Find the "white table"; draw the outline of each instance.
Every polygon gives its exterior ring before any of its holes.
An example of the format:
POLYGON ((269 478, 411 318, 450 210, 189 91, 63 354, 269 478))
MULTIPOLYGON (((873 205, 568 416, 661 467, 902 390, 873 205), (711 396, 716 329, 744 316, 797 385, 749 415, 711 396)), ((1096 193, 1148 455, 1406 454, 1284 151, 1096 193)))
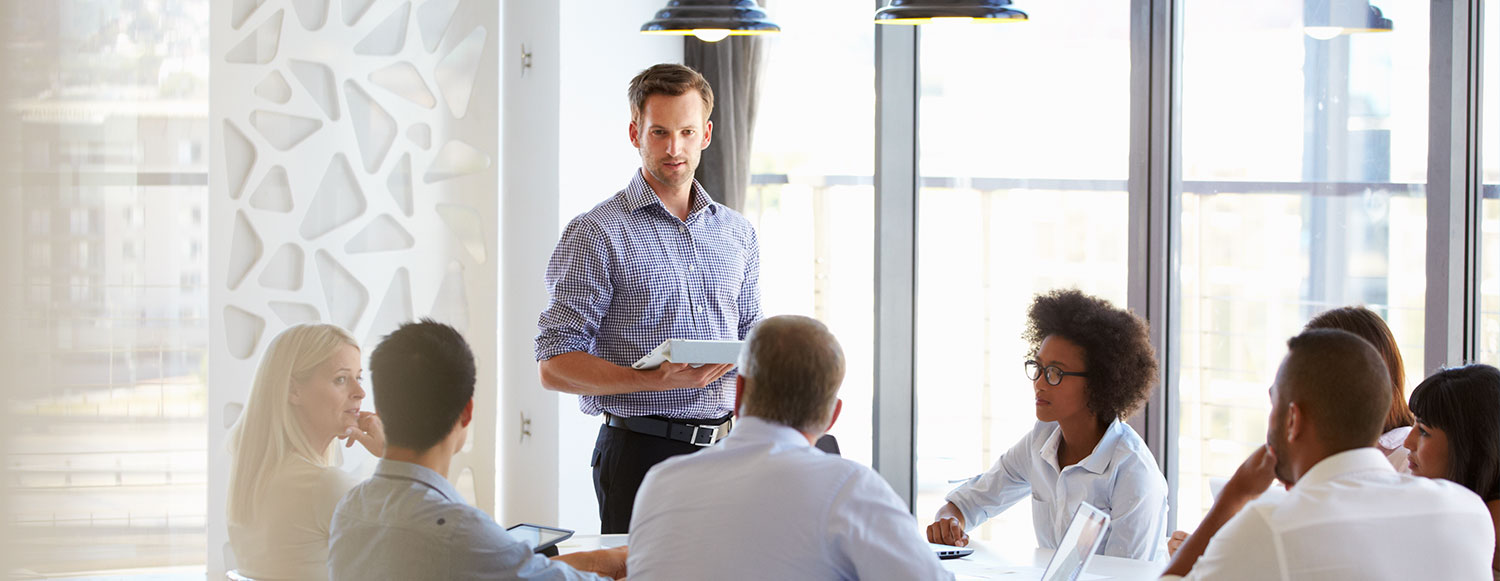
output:
MULTIPOLYGON (((975 549, 975 553, 965 558, 943 561, 944 565, 960 579, 1038 579, 1050 560, 1053 551, 1048 549, 993 545, 983 542, 976 542, 970 546, 975 549)), ((1098 555, 1090 562, 1082 581, 1093 579, 1115 579, 1133 581, 1157 580, 1166 564, 1098 555)), ((628 544, 628 535, 577 535, 557 545, 562 554, 613 547, 628 544)))
MULTIPOLYGON (((960 579, 1039 579, 1052 557, 1053 550, 1020 546, 995 544, 978 541, 969 546, 975 549, 975 553, 965 558, 943 561, 944 565, 960 579)), ((1110 556, 1096 555, 1089 563, 1080 581, 1088 581, 1092 579, 1113 579, 1135 581, 1155 580, 1159 578, 1167 564, 1110 556)))

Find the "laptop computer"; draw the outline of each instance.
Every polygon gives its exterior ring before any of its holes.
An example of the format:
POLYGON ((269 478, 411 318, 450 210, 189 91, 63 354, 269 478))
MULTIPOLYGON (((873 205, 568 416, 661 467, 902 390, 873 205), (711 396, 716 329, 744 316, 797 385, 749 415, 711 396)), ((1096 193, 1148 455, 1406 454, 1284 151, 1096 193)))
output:
MULTIPOLYGON (((1109 515, 1101 510, 1086 503, 1081 502, 1045 570, 1040 570, 1034 567, 1006 567, 1003 573, 1007 579, 1039 579, 1043 581, 1077 581, 1084 578, 1083 571, 1093 558, 1102 542, 1110 520, 1109 515)), ((945 551, 969 549, 933 544, 933 549, 938 552, 940 558, 957 558, 943 556, 945 551)), ((998 570, 985 570, 983 574, 992 575, 998 570)), ((954 572, 963 572, 958 568, 953 568, 954 572)), ((961 574, 959 578, 966 578, 961 574)))
POLYGON ((1085 502, 1080 504, 1071 522, 1041 578, 1042 581, 1075 581, 1080 578, 1089 561, 1093 558, 1102 542, 1110 520, 1109 514, 1085 502))

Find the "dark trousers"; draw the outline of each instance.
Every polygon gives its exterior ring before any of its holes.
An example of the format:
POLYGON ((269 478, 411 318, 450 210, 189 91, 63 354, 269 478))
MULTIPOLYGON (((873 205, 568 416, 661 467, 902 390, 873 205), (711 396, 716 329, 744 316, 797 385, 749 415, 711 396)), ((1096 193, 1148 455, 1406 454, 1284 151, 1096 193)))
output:
POLYGON ((602 534, 628 533, 634 501, 639 487, 648 470, 659 462, 671 457, 696 452, 702 448, 692 444, 633 432, 628 430, 601 425, 591 461, 594 485, 599 505, 602 534))

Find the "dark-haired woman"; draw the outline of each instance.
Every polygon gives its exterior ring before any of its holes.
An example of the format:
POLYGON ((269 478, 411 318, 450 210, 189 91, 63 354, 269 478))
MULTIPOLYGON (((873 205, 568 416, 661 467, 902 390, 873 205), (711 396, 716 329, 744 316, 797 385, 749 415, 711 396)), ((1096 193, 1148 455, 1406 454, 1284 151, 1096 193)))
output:
POLYGON ((1375 444, 1386 456, 1398 472, 1407 472, 1407 451, 1403 444, 1416 421, 1408 405, 1404 389, 1405 370, 1400 352, 1393 334, 1382 318, 1370 309, 1360 306, 1348 306, 1334 309, 1321 313, 1308 322, 1305 329, 1329 328, 1343 330, 1359 336, 1372 344, 1385 362, 1391 381, 1392 405, 1387 415, 1381 436, 1375 444))
POLYGON ((1032 302, 1025 339, 1031 344, 1031 356, 1023 364, 1035 396, 1036 423, 1032 431, 1004 454, 991 469, 951 491, 927 531, 930 542, 962 546, 968 543, 967 531, 1030 496, 1038 546, 1055 550, 1081 501, 1091 504, 1110 514, 1112 523, 1100 547, 1102 555, 1155 560, 1163 557, 1167 503, 1167 483, 1140 435, 1122 421, 1144 402, 1156 381, 1157 365, 1145 322, 1106 301, 1075 290, 1059 290, 1040 295, 1032 302))
MULTIPOLYGON (((1447 479, 1469 488, 1485 501, 1494 522, 1500 531, 1500 370, 1488 365, 1471 365, 1441 370, 1426 379, 1413 390, 1410 406, 1416 417, 1416 425, 1405 441, 1411 475, 1447 479)), ((1493 561, 1494 578, 1500 581, 1500 561, 1493 561)))

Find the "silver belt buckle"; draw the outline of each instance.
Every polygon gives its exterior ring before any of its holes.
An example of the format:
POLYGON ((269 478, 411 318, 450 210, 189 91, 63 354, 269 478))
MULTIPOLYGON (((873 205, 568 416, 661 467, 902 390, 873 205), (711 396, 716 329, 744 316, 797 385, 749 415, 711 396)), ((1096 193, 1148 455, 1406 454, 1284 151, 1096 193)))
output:
POLYGON ((709 426, 693 425, 693 431, 691 437, 691 444, 702 447, 710 446, 716 442, 721 426, 709 426), (701 430, 707 430, 710 438, 705 442, 700 442, 698 437, 701 430))

